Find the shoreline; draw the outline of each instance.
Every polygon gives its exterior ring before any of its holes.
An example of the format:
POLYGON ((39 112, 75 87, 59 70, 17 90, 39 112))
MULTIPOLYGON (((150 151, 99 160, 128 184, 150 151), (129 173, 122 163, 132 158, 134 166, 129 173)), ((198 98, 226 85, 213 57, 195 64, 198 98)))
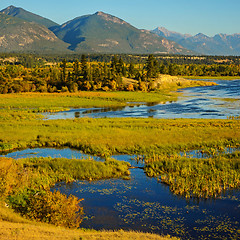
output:
POLYGON ((178 77, 182 77, 186 79, 191 79, 198 80, 196 79, 205 80, 240 80, 240 76, 180 76, 178 77))

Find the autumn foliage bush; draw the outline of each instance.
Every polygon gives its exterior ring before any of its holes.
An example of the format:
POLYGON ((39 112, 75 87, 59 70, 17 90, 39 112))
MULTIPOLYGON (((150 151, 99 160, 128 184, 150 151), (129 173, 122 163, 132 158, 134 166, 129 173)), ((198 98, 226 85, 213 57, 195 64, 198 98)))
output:
POLYGON ((84 213, 83 208, 78 204, 83 200, 71 195, 67 197, 66 195, 56 191, 53 192, 49 189, 54 186, 56 182, 68 182, 80 179, 90 180, 98 179, 102 179, 114 177, 127 177, 129 174, 128 168, 130 164, 110 159, 109 159, 104 162, 99 162, 91 160, 75 159, 63 159, 41 158, 20 159, 16 160, 9 158, 0 158, 0 202, 3 205, 7 203, 9 207, 13 209, 24 217, 32 220, 39 221, 70 228, 78 228, 82 221, 84 213))
POLYGON ((34 190, 28 190, 18 194, 15 196, 10 196, 9 201, 10 205, 16 210, 21 213, 21 215, 35 221, 44 222, 56 225, 57 226, 62 226, 72 228, 77 228, 82 221, 83 215, 83 207, 80 207, 79 204, 83 199, 79 199, 76 197, 71 195, 68 197, 64 194, 62 194, 58 191, 51 192, 50 190, 42 190, 38 191, 34 190))

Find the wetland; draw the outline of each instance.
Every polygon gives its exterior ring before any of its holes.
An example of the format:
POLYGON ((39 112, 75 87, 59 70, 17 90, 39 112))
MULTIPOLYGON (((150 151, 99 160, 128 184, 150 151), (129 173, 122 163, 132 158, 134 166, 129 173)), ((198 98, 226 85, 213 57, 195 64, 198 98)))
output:
MULTIPOLYGON (((76 196, 80 199, 84 199, 81 203, 85 213, 81 227, 102 230, 100 229, 110 230, 115 229, 134 230, 176 236, 182 239, 205 239, 210 236, 219 239, 237 239, 239 235, 240 192, 238 189, 229 189, 219 194, 217 198, 186 198, 178 194, 173 194, 168 185, 162 183, 160 179, 156 177, 148 177, 143 170, 145 166, 145 157, 125 155, 114 155, 113 158, 131 164, 130 175, 130 179, 105 179, 96 181, 80 180, 68 183, 60 182, 55 185, 52 190, 57 190, 69 196, 72 195, 76 196)), ((21 158, 45 157, 50 157, 54 158, 58 157, 72 159, 90 159, 97 161, 104 162, 104 159, 84 154, 77 150, 69 149, 37 148, 39 149, 28 149, 7 154, 6 157, 10 157, 21 161, 21 158)), ((191 161, 196 161, 197 155, 192 156, 190 152, 191 157, 191 161)), ((236 150, 228 149, 232 152, 238 151, 236 150)), ((239 173, 239 166, 237 170, 239 173)))
MULTIPOLYGON (((35 95, 18 96, 12 99, 4 95, 5 106, 1 109, 0 146, 3 152, 21 149, 25 150, 12 152, 4 156, 8 158, 14 158, 16 163, 27 158, 31 162, 37 161, 32 159, 44 157, 42 161, 51 163, 51 159, 67 159, 85 160, 103 163, 110 157, 120 161, 129 163, 133 168, 127 168, 131 176, 109 175, 103 174, 103 178, 76 177, 66 182, 67 177, 52 182, 51 191, 57 190, 68 196, 72 195, 84 200, 79 203, 85 213, 80 227, 94 229, 113 229, 136 230, 174 236, 184 239, 238 239, 240 235, 240 229, 239 152, 240 137, 239 110, 239 95, 240 81, 236 80, 230 81, 217 81, 217 86, 197 87, 179 90, 177 99, 169 99, 160 104, 154 101, 144 104, 129 97, 116 108, 112 109, 114 105, 108 103, 108 108, 86 106, 86 98, 81 108, 74 109, 71 105, 52 105, 41 110, 45 112, 49 109, 58 111, 52 113, 37 113, 29 107, 29 100, 40 106, 35 95), (236 184, 228 183, 224 189, 215 195, 198 197, 194 195, 187 196, 173 191, 174 184, 169 181, 163 181, 168 173, 172 173, 174 167, 181 166, 180 161, 186 162, 180 173, 198 168, 203 163, 211 164, 210 173, 222 171, 217 179, 222 187, 223 183, 229 179, 236 184), (163 169, 159 164, 167 165, 163 161, 173 164, 169 169, 163 169), (197 150, 211 154, 198 157, 197 150), (217 161, 230 163, 229 167, 223 166, 217 161), (72 109, 67 111, 59 111, 68 107, 72 109), (226 168, 232 175, 225 175, 226 168), (16 104, 16 98, 24 99, 16 104), (187 162, 186 155, 191 155, 187 162)), ((176 178, 172 177, 174 183, 178 182, 179 172, 176 178)), ((190 193, 196 187, 190 185, 190 193)), ((63 97, 59 101, 64 104, 63 97)), ((126 174, 126 165, 123 170, 126 174)), ((192 173, 198 175, 199 171, 192 173)), ((116 99, 111 96, 111 101, 116 99)), ((95 101, 94 97, 89 101, 95 101)), ((181 181, 179 185, 185 184, 181 181)), ((72 99, 76 101, 74 95, 72 99)), ((210 181, 208 185, 214 183, 210 181)))

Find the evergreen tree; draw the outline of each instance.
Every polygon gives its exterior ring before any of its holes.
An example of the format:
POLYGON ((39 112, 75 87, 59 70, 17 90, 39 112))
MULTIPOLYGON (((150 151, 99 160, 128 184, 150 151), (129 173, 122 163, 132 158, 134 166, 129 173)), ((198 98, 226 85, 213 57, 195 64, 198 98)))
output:
POLYGON ((86 55, 83 54, 81 58, 81 74, 83 78, 83 82, 84 81, 90 80, 88 78, 88 66, 87 62, 86 55))
POLYGON ((77 60, 76 59, 74 63, 73 74, 73 81, 76 82, 77 82, 78 79, 80 74, 79 61, 77 60))
POLYGON ((67 78, 67 62, 65 58, 62 62, 61 67, 62 68, 61 81, 62 86, 65 86, 67 78))
POLYGON ((132 78, 134 77, 135 73, 135 69, 133 63, 131 62, 128 68, 129 77, 132 78))
POLYGON ((158 63, 154 56, 152 54, 150 55, 149 56, 147 60, 146 66, 147 74, 147 79, 154 78, 156 78, 158 73, 158 63))

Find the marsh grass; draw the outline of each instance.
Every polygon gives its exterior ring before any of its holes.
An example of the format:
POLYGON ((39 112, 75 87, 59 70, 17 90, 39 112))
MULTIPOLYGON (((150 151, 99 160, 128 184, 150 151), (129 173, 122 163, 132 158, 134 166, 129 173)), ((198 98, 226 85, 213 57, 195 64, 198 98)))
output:
MULTIPOLYGON (((225 165, 221 172, 217 166, 204 164, 199 160, 194 160, 192 165, 187 159, 172 159, 166 158, 170 154, 195 149, 226 147, 235 147, 240 145, 240 124, 238 119, 218 120, 190 119, 114 119, 91 119, 87 118, 70 120, 57 120, 43 121, 40 116, 34 113, 50 110, 57 111, 67 108, 87 106, 114 106, 125 105, 129 102, 153 102, 170 101, 173 96, 168 89, 165 96, 160 93, 117 93, 113 92, 101 93, 82 92, 75 94, 66 93, 62 94, 18 94, 0 95, 0 150, 5 152, 16 149, 39 147, 72 147, 94 155, 107 156, 117 153, 155 155, 160 154, 165 157, 166 167, 170 164, 169 172, 176 180, 172 182, 168 179, 168 171, 164 172, 166 180, 172 187, 175 183, 176 194, 181 194, 188 197, 195 196, 192 189, 187 193, 187 187, 192 185, 185 181, 181 174, 186 174, 187 178, 191 184, 191 175, 186 173, 186 169, 192 171, 193 176, 198 175, 195 169, 202 165, 218 169, 214 180, 214 187, 201 193, 203 197, 215 196, 224 190, 218 191, 219 187, 225 189, 217 181, 224 181, 227 190, 233 186, 227 180, 233 176, 238 179, 238 173, 231 168, 232 164, 227 164, 226 169, 231 171, 225 174, 225 165), (182 167, 182 172, 172 171, 174 167, 182 167), (179 186, 185 184, 186 188, 181 190, 179 186), (222 175, 224 179, 220 180, 222 175)), ((13 239, 19 236, 20 239, 31 239, 31 235, 40 239, 51 233, 51 240, 58 234, 70 239, 83 237, 77 234, 72 237, 68 231, 65 234, 55 228, 49 231, 45 228, 38 230, 28 225, 24 225, 29 229, 29 236, 22 228, 23 219, 11 211, 6 210, 4 206, 9 196, 22 198, 29 190, 39 191, 38 190, 48 191, 50 186, 59 181, 72 181, 76 179, 83 179, 90 180, 115 177, 128 177, 128 165, 109 160, 103 163, 97 163, 91 160, 84 161, 76 160, 35 158, 15 161, 11 159, 2 158, 0 162, 0 184, 1 198, 0 217, 4 220, 21 223, 17 226, 10 226, 17 231, 3 231, 7 239, 15 234, 13 239), (32 234, 35 230, 37 235, 32 234)), ((162 176, 162 165, 157 165, 158 160, 154 162, 150 161, 145 170, 149 169, 149 176, 162 176)), ((103 235, 83 235, 87 239, 101 238, 106 239, 114 239, 114 233, 103 235)), ((222 166, 221 161, 228 162, 240 158, 228 155, 213 161, 222 166)), ((212 168, 203 168, 202 172, 209 172, 212 168)), ((127 239, 131 239, 131 235, 124 235, 127 239)), ((147 237, 145 234, 141 239, 152 239, 147 237)), ((133 234, 136 238, 141 234, 133 234)), ((161 161, 162 157, 154 158, 161 161)), ((215 175, 210 172, 213 178, 215 175)))
POLYGON ((0 120, 0 150, 5 151, 35 147, 71 147, 93 155, 107 156, 120 153, 135 154, 147 154, 152 152, 159 153, 169 153, 195 149, 201 149, 204 147, 231 146, 235 146, 240 143, 240 124, 239 120, 215 120, 193 119, 137 119, 131 118, 97 119, 85 118, 70 120, 53 120, 45 121, 33 119, 23 119, 12 116, 7 122, 3 114, 4 119, 0 120))
POLYGON ((192 159, 181 157, 172 157, 154 156, 154 158, 149 157, 146 161, 150 162, 144 167, 146 174, 150 177, 160 177, 162 183, 169 185, 171 190, 174 194, 181 195, 187 198, 193 197, 204 198, 215 198, 219 196, 227 190, 240 187, 240 152, 230 154, 220 155, 216 157, 205 159, 192 159))
POLYGON ((12 195, 20 191, 24 191, 27 189, 47 189, 51 186, 60 181, 70 182, 78 179, 83 180, 93 180, 111 178, 116 178, 129 176, 129 172, 128 169, 130 165, 129 163, 108 159, 103 162, 99 162, 91 160, 67 159, 58 158, 54 159, 50 158, 31 158, 14 160, 10 158, 0 158, 0 166, 1 174, 0 172, 1 183, 0 188, 1 196, 7 196, 12 195))
POLYGON ((129 163, 119 161, 112 159, 108 159, 103 162, 99 162, 89 159, 90 160, 76 159, 68 159, 60 158, 62 159, 56 158, 55 159, 49 158, 31 158, 29 159, 23 159, 17 160, 19 166, 19 164, 26 169, 30 169, 40 173, 47 176, 49 179, 53 178, 50 182, 54 182, 64 181, 68 182, 76 180, 94 180, 112 178, 117 178, 125 176, 129 176, 129 172, 128 169, 130 165, 129 163))

